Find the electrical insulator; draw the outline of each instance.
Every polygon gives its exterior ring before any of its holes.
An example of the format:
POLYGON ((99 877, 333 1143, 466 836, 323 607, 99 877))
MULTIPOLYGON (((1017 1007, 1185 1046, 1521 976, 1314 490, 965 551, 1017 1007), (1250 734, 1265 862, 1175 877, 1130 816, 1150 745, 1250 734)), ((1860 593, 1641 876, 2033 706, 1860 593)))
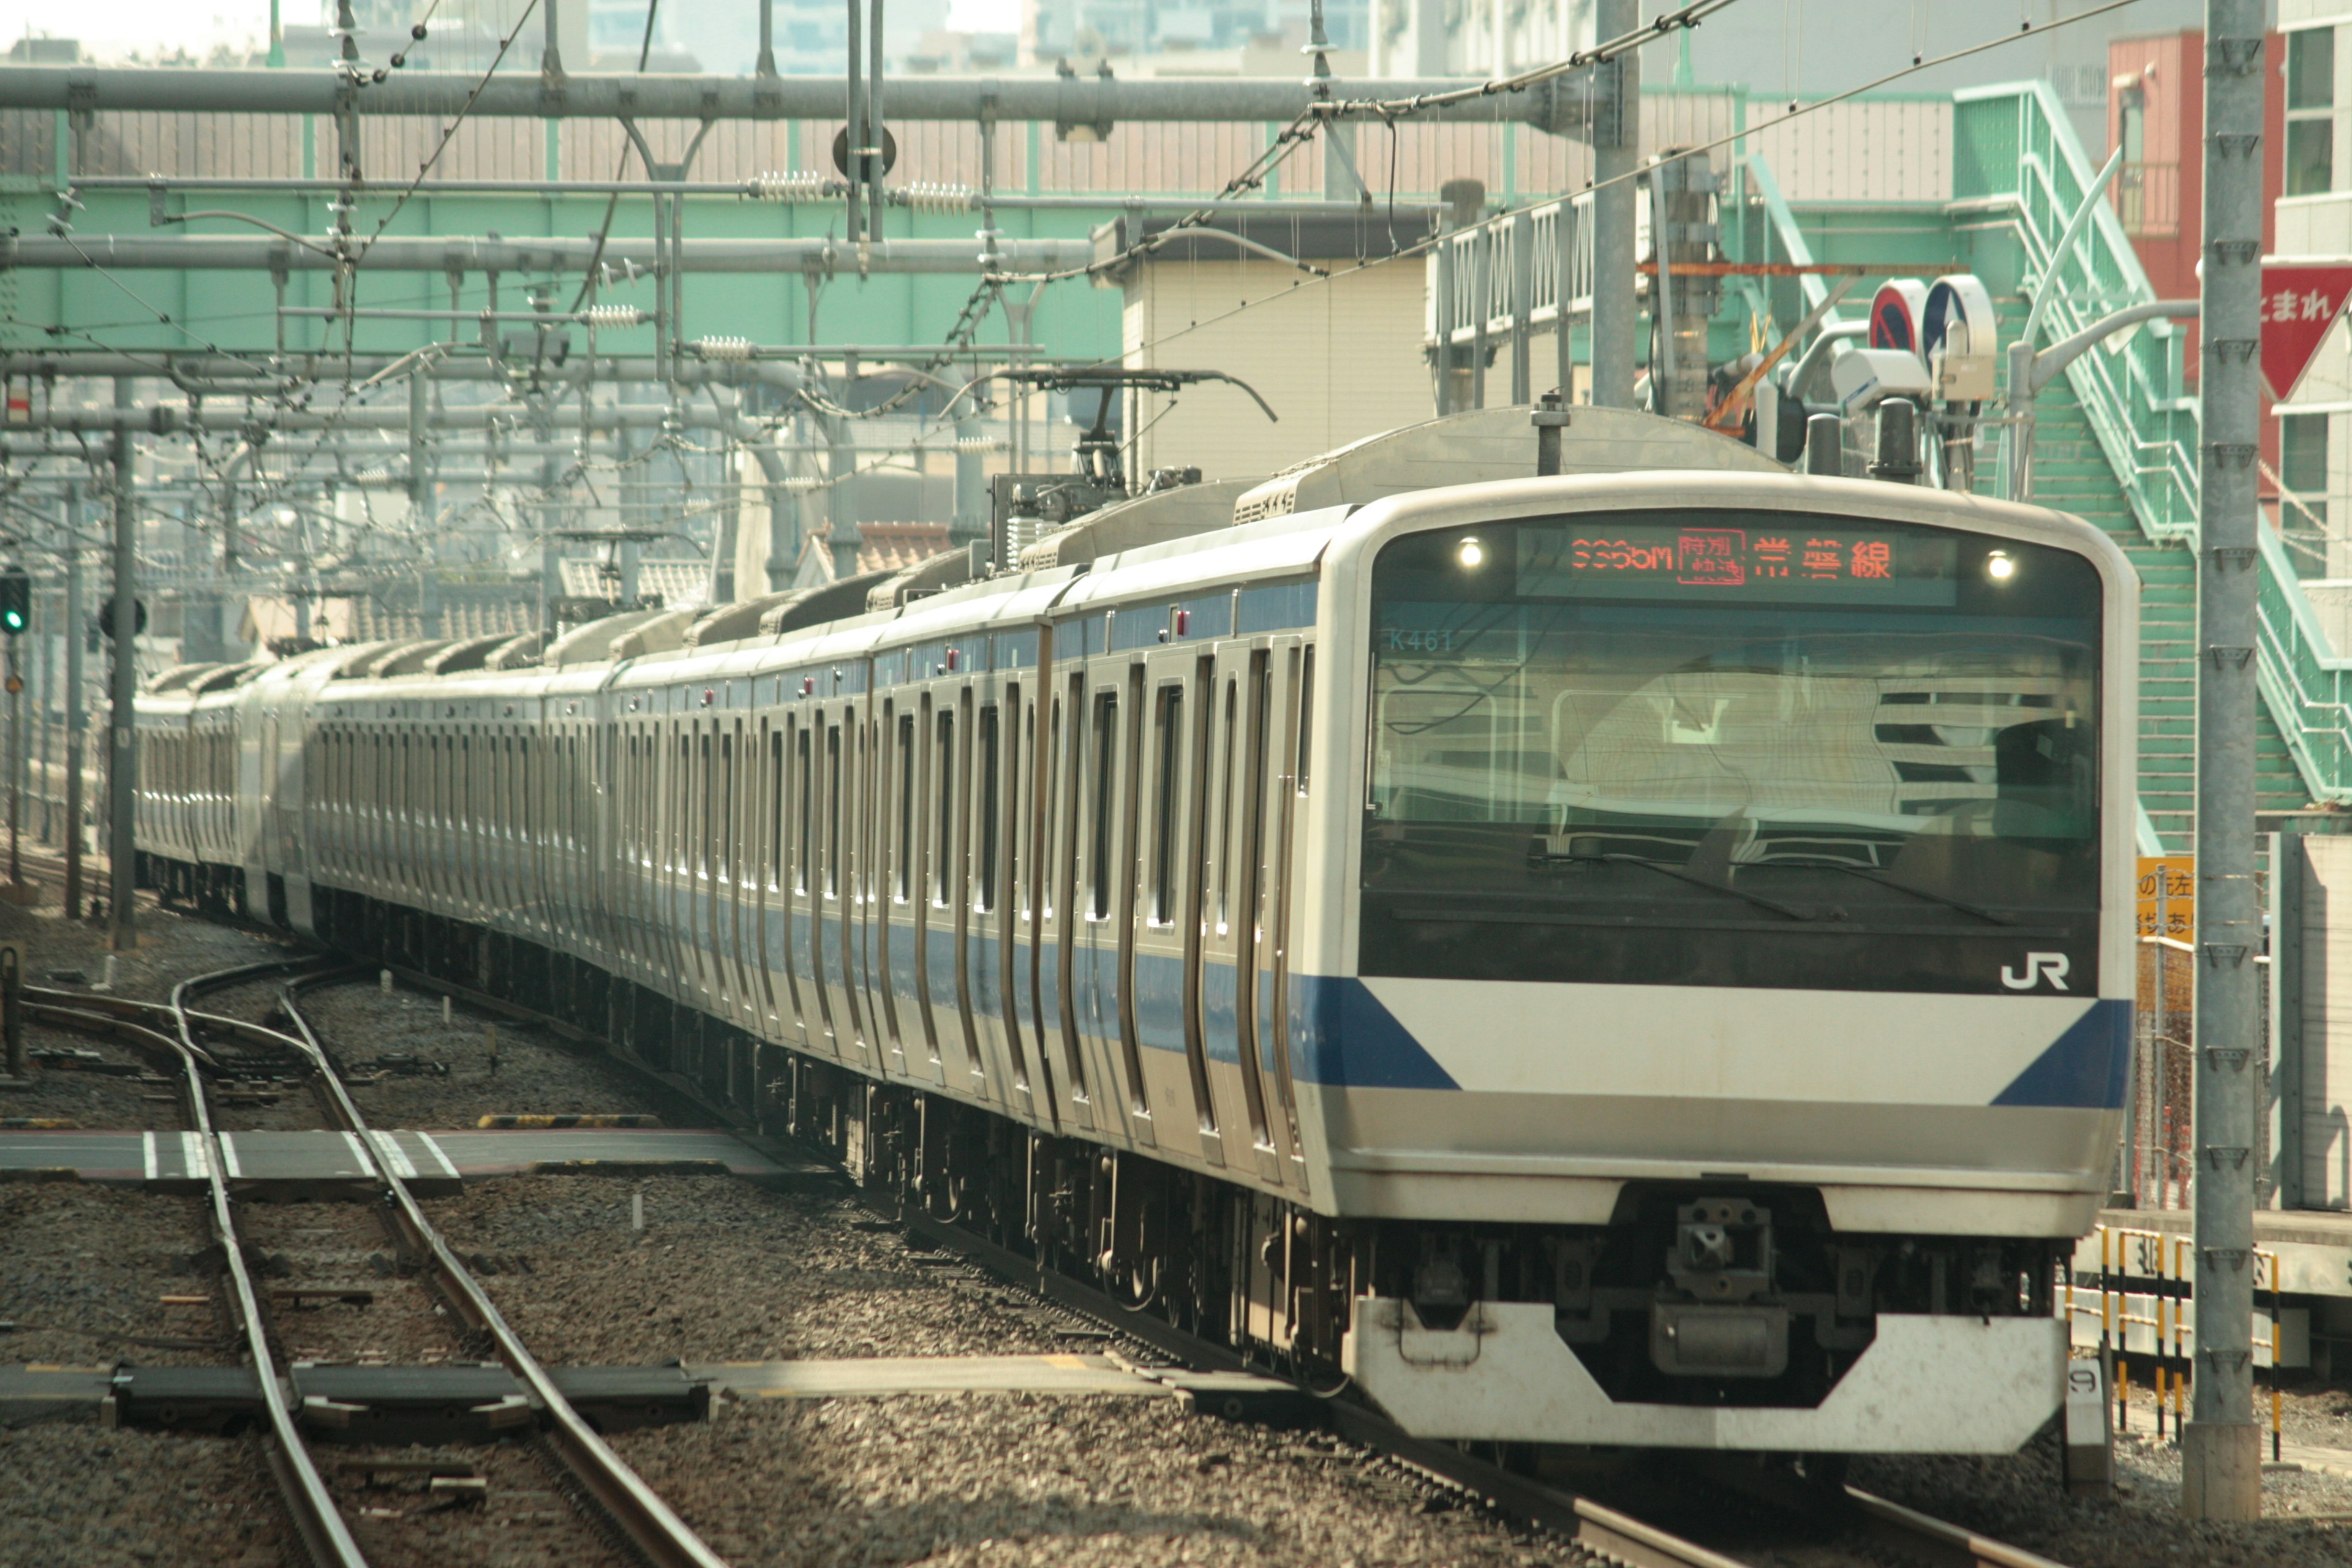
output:
POLYGON ((700 338, 694 342, 693 347, 698 355, 704 360, 749 360, 752 355, 752 344, 749 339, 741 336, 724 335, 700 338))
POLYGON ((770 171, 752 175, 746 183, 746 195, 752 199, 786 203, 812 203, 826 198, 828 180, 819 173, 802 171, 779 172, 770 171))
POLYGON ((958 184, 936 184, 914 183, 901 188, 900 195, 906 205, 914 211, 953 214, 968 212, 973 209, 977 199, 975 192, 969 186, 958 184))
POLYGON ((583 323, 591 328, 624 328, 642 325, 647 319, 647 313, 636 306, 618 304, 595 304, 588 307, 580 313, 583 323))

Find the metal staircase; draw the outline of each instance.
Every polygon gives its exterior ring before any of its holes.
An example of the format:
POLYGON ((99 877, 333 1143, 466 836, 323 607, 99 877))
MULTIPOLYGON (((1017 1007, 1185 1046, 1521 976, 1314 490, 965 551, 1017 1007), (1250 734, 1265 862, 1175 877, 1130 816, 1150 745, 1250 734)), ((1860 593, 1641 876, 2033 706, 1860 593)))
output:
MULTIPOLYGON (((2142 577, 2138 769, 2143 849, 2182 851, 2193 846, 2198 413, 2182 376, 2186 325, 2158 320, 2080 357, 2036 398, 2034 500, 2092 521, 2117 541, 2142 577)), ((1953 187, 1937 239, 1986 279, 2000 304, 2002 342, 2022 331, 2031 289, 2055 289, 2040 327, 2046 346, 2112 310, 2156 297, 2117 217, 2103 202, 2073 251, 2053 269, 2054 243, 2096 174, 2050 87, 2040 82, 1957 93, 1953 125, 1953 187)), ((2284 549, 2269 528, 2262 530, 2260 681, 2264 702, 2257 736, 2259 805, 2288 810, 2315 800, 2352 802, 2352 662, 2330 649, 2284 549)), ((1808 259, 1803 220, 1788 208, 1759 159, 1750 159, 1782 254, 1808 259)), ((2001 475, 1989 462, 1979 466, 1985 493, 2005 493, 2001 475)))

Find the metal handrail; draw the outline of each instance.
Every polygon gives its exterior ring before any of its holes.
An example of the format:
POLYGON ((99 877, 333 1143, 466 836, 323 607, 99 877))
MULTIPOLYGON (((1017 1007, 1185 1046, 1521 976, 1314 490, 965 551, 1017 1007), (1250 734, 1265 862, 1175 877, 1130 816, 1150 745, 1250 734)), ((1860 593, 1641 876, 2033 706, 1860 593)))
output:
MULTIPOLYGON (((2051 289, 2042 331, 2053 342, 2081 330, 2100 312, 2156 299, 2122 221, 2109 203, 2099 203, 2078 247, 2053 262, 2055 229, 2080 202, 2093 177, 2090 163, 2051 87, 2038 82, 1965 90, 1955 95, 1957 113, 2011 111, 2013 145, 1984 162, 1985 189, 1955 192, 1955 210, 2008 210, 2038 287, 2051 289)), ((2195 401, 2184 395, 2183 334, 2168 323, 2156 321, 2114 349, 2083 353, 2065 368, 2066 379, 2144 533, 2150 541, 2193 542, 2198 533, 2200 422, 2195 401)), ((2335 652, 2276 534, 2260 529, 2257 685, 2307 789, 2315 800, 2352 801, 2352 660, 2335 652)))

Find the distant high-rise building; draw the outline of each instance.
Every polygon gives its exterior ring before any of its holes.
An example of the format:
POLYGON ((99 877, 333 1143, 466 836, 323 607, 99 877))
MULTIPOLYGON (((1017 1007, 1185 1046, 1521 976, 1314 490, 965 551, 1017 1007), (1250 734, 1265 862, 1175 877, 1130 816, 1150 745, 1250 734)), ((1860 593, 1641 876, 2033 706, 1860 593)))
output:
MULTIPOLYGON (((1082 58, 1116 58, 1190 51, 1236 50, 1249 44, 1274 40, 1304 45, 1310 34, 1309 0, 1024 0, 1021 56, 1031 64, 1082 58)), ((1326 36, 1334 50, 1361 50, 1367 47, 1372 0, 1328 0, 1324 6, 1326 36)))

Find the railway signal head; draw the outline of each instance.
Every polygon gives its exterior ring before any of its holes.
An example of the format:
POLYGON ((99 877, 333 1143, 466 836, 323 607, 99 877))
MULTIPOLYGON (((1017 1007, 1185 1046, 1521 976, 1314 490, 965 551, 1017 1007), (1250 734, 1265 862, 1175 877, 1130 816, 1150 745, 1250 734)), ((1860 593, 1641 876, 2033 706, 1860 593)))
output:
POLYGON ((28 628, 31 601, 31 579, 22 567, 11 566, 0 570, 0 631, 11 637, 20 635, 28 628))

